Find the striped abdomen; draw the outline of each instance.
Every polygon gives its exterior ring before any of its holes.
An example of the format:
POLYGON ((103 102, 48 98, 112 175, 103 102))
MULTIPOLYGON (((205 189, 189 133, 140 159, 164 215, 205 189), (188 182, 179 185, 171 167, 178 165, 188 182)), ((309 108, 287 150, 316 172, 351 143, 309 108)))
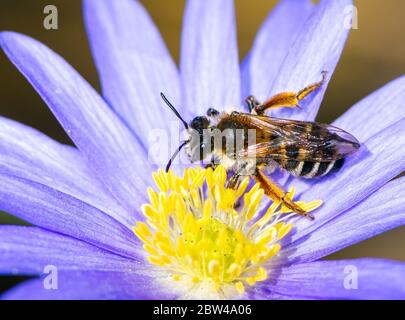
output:
POLYGON ((344 162, 344 158, 342 158, 337 160, 333 161, 313 162, 315 161, 301 161, 293 160, 281 161, 277 161, 279 165, 288 171, 292 174, 296 176, 307 178, 311 178, 322 177, 337 171, 343 166, 344 162))

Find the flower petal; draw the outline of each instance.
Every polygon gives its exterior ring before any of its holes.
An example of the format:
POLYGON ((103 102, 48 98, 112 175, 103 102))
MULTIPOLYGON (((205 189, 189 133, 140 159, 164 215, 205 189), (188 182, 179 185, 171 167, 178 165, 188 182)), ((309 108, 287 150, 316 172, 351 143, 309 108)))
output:
POLYGON ((59 143, 51 139, 34 129, 14 121, 0 117, 0 172, 5 173, 33 181, 44 185, 72 196, 99 209, 130 228, 135 224, 135 217, 128 214, 128 211, 119 205, 113 196, 108 192, 103 184, 92 176, 92 174, 86 165, 80 153, 77 149, 59 143))
POLYGON ((294 293, 288 294, 281 294, 274 292, 269 292, 264 288, 260 289, 262 290, 250 290, 246 291, 244 296, 243 299, 250 300, 310 300, 310 298, 294 295, 294 293))
POLYGON ((385 85, 356 104, 346 112, 333 123, 336 126, 346 130, 352 134, 361 141, 364 141, 375 134, 405 117, 405 110, 403 106, 403 101, 405 101, 405 75, 385 85))
POLYGON ((180 70, 181 68, 182 91, 184 96, 183 103, 188 112, 188 116, 204 115, 209 107, 222 108, 228 106, 238 106, 241 100, 240 95, 240 77, 234 8, 233 0, 207 0, 203 1, 197 0, 188 0, 186 7, 183 25, 181 57, 180 70))
POLYGON ((310 263, 300 264, 278 270, 274 270, 274 275, 268 279, 271 279, 263 284, 263 290, 272 293, 284 294, 298 296, 305 298, 320 299, 405 299, 405 263, 380 259, 354 259, 355 260, 319 261, 310 263))
POLYGON ((405 118, 391 126, 383 130, 372 137, 365 142, 357 153, 347 159, 346 163, 342 169, 335 175, 323 179, 304 192, 301 199, 305 201, 310 201, 315 199, 322 199, 324 203, 321 208, 315 212, 315 220, 299 219, 296 222, 296 233, 288 240, 292 242, 308 234, 369 196, 399 174, 405 169, 405 118))
POLYGON ((405 177, 401 177, 389 183, 354 207, 348 210, 343 214, 322 226, 318 229, 313 231, 309 236, 295 242, 282 250, 281 260, 285 257, 288 264, 300 262, 308 262, 316 260, 353 244, 377 235, 391 229, 405 224, 405 177))
POLYGON ((242 68, 241 72, 244 76, 242 78, 242 99, 252 94, 260 101, 264 101, 268 98, 274 81, 277 77, 279 70, 291 47, 297 35, 313 10, 314 6, 310 0, 282 0, 271 12, 261 27, 257 35, 252 49, 248 56, 242 64, 242 68))
POLYGON ((58 286, 56 290, 48 289, 44 288, 44 279, 36 279, 25 282, 6 293, 2 298, 8 300, 91 300, 95 299, 102 300, 107 299, 111 300, 134 299, 174 299, 178 297, 167 289, 157 285, 152 278, 145 276, 140 276, 132 273, 114 272, 81 271, 79 272, 59 272, 57 282, 58 286))
POLYGON ((289 109, 287 108, 275 110, 272 114, 282 118, 293 118, 299 120, 314 120, 317 113, 329 81, 333 73, 342 52, 345 43, 349 33, 350 28, 352 1, 348 0, 334 1, 323 0, 316 6, 314 11, 302 27, 280 69, 268 97, 281 92, 288 91, 292 91, 296 92, 315 82, 320 81, 322 71, 328 71, 324 84, 313 94, 300 103, 304 110, 289 109))
POLYGON ((38 275, 44 273, 44 267, 51 265, 56 266, 58 271, 75 270, 121 271, 129 271, 133 268, 138 266, 139 262, 121 257, 72 238, 38 228, 34 227, 12 226, 3 226, 0 226, 0 274, 27 275, 38 275))
POLYGON ((38 41, 20 34, 11 32, 1 32, 0 37, 0 45, 10 59, 25 76, 45 101, 84 156, 90 167, 94 169, 98 175, 117 199, 130 210, 138 209, 139 203, 134 194, 138 192, 142 194, 146 188, 147 175, 141 174, 134 169, 142 165, 148 172, 148 165, 145 160, 142 149, 129 130, 89 84, 69 65, 59 56, 38 41))
POLYGON ((84 13, 86 26, 90 42, 102 85, 103 95, 117 112, 129 125, 141 143, 147 143, 151 129, 169 129, 169 119, 177 120, 170 109, 164 105, 160 96, 160 92, 164 92, 175 106, 180 105, 180 84, 178 70, 167 49, 156 27, 146 11, 138 1, 126 0, 115 1, 105 0, 86 0, 84 4, 84 13))
POLYGON ((71 196, 59 191, 52 189, 45 185, 19 177, 3 173, 0 173, 0 209, 10 213, 34 225, 59 233, 65 234, 92 244, 101 248, 129 257, 137 257, 137 247, 139 244, 131 231, 126 227, 101 211, 71 196))

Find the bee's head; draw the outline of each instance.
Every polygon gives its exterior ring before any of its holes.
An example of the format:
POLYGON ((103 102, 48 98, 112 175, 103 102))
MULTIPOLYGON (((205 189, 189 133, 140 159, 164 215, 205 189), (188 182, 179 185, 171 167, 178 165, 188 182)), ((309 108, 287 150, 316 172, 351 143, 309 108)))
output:
POLYGON ((188 136, 186 140, 181 143, 181 144, 169 161, 166 167, 166 171, 168 171, 170 167, 172 162, 182 148, 186 146, 186 152, 191 162, 202 161, 211 151, 211 138, 209 133, 210 123, 209 119, 204 116, 198 116, 193 119, 189 124, 184 120, 175 108, 166 98, 162 92, 161 96, 164 101, 170 108, 182 123, 187 131, 188 136))
POLYGON ((197 116, 190 122, 189 127, 187 131, 188 135, 187 141, 190 141, 186 146, 186 152, 191 162, 195 162, 204 160, 211 152, 211 145, 210 126, 210 122, 208 118, 204 116, 197 116))

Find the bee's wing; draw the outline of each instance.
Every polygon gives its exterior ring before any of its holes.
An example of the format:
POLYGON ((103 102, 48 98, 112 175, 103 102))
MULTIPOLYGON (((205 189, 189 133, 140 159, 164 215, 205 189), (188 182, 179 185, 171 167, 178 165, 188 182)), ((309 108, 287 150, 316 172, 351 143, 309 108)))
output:
POLYGON ((319 123, 273 118, 242 113, 240 115, 242 123, 250 129, 256 129, 256 144, 248 145, 244 149, 239 152, 238 156, 260 158, 269 158, 277 160, 323 161, 333 161, 344 157, 352 153, 358 149, 360 145, 358 141, 351 135, 345 131, 331 125, 319 123))

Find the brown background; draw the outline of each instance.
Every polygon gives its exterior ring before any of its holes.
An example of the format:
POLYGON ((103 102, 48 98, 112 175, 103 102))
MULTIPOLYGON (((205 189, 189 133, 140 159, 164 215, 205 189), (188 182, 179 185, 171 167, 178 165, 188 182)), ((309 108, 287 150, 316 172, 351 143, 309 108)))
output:
MULTIPOLYGON (((359 30, 352 30, 342 57, 326 94, 318 119, 323 122, 330 122, 360 99, 391 80, 403 74, 405 70, 405 43, 404 38, 405 2, 400 0, 357 0, 359 30)), ((0 30, 12 30, 25 33, 38 39, 66 58, 89 82, 99 90, 99 85, 96 72, 89 49, 83 25, 80 0, 0 0, 0 30), (42 23, 44 17, 43 8, 50 3, 56 5, 59 10, 59 31, 48 31, 43 28, 42 23)), ((0 115, 15 119, 39 129, 61 142, 69 143, 69 140, 57 122, 39 97, 25 80, 0 52, 0 115)), ((171 53, 178 63, 179 58, 180 34, 185 0, 142 0, 144 4, 159 27, 171 53)), ((405 226, 336 253, 331 258, 380 257, 405 260, 405 226)), ((273 0, 236 0, 236 8, 240 57, 244 57, 250 48, 256 32, 265 17, 277 1, 273 0)), ((0 223, 18 223, 15 219, 0 213, 0 223)), ((15 280, 0 278, 0 288, 11 284, 15 280)))

